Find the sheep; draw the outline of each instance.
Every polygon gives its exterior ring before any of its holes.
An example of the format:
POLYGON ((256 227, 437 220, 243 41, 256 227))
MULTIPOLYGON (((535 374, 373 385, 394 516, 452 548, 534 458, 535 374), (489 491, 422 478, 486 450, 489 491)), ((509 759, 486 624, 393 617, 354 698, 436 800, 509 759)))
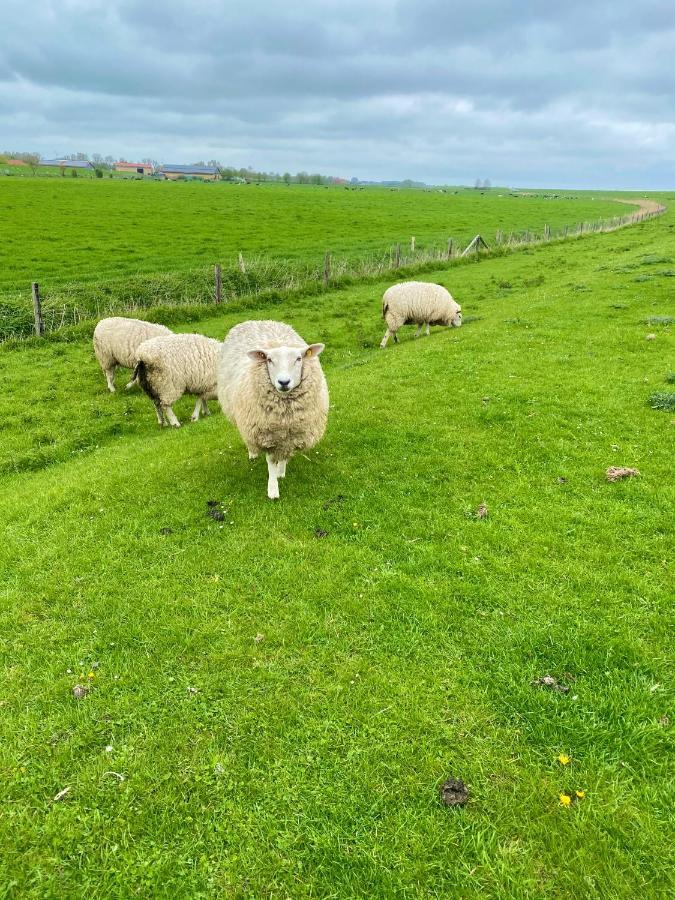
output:
POLYGON ((462 324, 461 306, 457 304, 445 288, 437 284, 413 281, 395 284, 386 290, 382 299, 382 312, 388 327, 379 347, 384 348, 391 336, 398 342, 397 332, 403 324, 418 324, 415 337, 419 336, 424 325, 429 336, 430 325, 444 325, 458 327, 462 324))
POLYGON ((247 447, 250 459, 255 459, 261 452, 265 451, 268 469, 267 495, 271 499, 279 499, 278 478, 285 478, 287 461, 295 453, 313 447, 325 434, 329 403, 328 387, 318 358, 326 346, 322 343, 307 344, 290 326, 279 321, 246 321, 231 329, 223 343, 218 366, 218 400, 226 416, 234 423, 247 447))
POLYGON ((170 425, 177 428, 181 425, 171 408, 186 392, 198 397, 191 421, 197 421, 201 412, 205 416, 209 415, 207 400, 216 398, 216 379, 218 355, 222 345, 220 341, 197 334, 172 334, 152 338, 143 342, 137 349, 138 360, 134 375, 155 406, 159 426, 170 425))
MULTIPOLYGON (((115 392, 114 377, 117 366, 134 369, 138 360, 136 353, 138 346, 144 341, 155 336, 172 334, 171 330, 165 326, 131 318, 111 317, 99 321, 94 331, 93 338, 94 352, 107 381, 108 388, 111 393, 115 392)), ((128 390, 135 382, 135 378, 126 385, 128 390)))

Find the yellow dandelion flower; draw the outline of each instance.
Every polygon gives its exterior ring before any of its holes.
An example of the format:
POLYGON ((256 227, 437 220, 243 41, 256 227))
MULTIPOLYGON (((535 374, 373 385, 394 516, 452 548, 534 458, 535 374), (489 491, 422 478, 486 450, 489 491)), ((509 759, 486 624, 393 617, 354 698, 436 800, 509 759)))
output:
POLYGON ((93 679, 95 677, 95 673, 92 671, 90 671, 87 676, 89 679, 93 679))
POLYGON ((582 799, 585 797, 585 791, 576 791, 575 793, 577 798, 582 799))
POLYGON ((561 753, 557 758, 559 762, 563 765, 568 765, 571 761, 571 757, 563 753, 561 753))
POLYGON ((571 796, 563 793, 558 797, 562 806, 566 807, 570 806, 572 800, 571 796))

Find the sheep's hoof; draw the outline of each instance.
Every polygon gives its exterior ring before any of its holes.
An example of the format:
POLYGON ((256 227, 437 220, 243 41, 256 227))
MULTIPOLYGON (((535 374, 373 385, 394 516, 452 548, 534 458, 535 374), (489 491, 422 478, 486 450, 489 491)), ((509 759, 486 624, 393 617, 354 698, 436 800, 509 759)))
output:
POLYGON ((268 489, 268 498, 271 500, 278 500, 279 498, 279 493, 278 488, 275 490, 268 489))
POLYGON ((248 457, 250 461, 252 461, 258 458, 258 454, 254 453, 251 453, 249 450, 248 457))
POLYGON ((191 422, 195 422, 198 421, 199 417, 198 415, 193 415, 195 414, 191 415, 191 422))
POLYGON ((181 427, 181 423, 179 422, 175 422, 177 423, 173 423, 171 427, 175 428, 179 428, 181 427))

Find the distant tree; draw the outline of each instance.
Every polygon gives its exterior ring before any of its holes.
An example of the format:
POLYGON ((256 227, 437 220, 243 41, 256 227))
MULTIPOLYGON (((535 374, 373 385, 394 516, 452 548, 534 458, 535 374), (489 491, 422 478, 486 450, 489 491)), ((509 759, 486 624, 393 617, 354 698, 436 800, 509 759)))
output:
POLYGON ((105 164, 111 169, 114 164, 114 159, 111 155, 107 155, 104 160, 105 164))
POLYGON ((77 169, 73 168, 72 168, 70 173, 71 175, 71 177, 78 177, 78 174, 77 169))
POLYGON ((222 166, 219 160, 215 159, 212 159, 207 161, 207 165, 213 167, 214 167, 220 170, 222 166))
POLYGON ((92 162, 97 166, 102 164, 103 162, 103 158, 101 154, 97 153, 93 153, 91 159, 92 162))
POLYGON ((29 165, 33 173, 36 174, 37 169, 39 165, 41 157, 40 154, 34 153, 27 153, 23 154, 21 158, 29 165))
POLYGON ((483 187, 484 189, 488 189, 491 188, 491 183, 490 179, 485 179, 483 183, 483 187))
POLYGON ((95 170, 95 177, 98 178, 103 178, 103 171, 100 167, 96 167, 95 170))
POLYGON ((477 178, 474 187, 476 190, 480 190, 483 186, 482 182, 480 178, 477 178))
POLYGON ((285 172, 282 177, 283 178, 283 182, 288 185, 291 183, 292 177, 290 173, 289 172, 285 172))

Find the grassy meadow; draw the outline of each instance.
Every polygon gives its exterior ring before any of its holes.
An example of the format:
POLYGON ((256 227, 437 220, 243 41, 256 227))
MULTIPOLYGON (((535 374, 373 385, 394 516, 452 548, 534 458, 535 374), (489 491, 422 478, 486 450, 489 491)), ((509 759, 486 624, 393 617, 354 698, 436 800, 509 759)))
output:
MULTIPOLYGON (((675 212, 666 216, 613 233, 541 246, 424 276, 446 285, 463 305, 465 325, 416 340, 404 328, 400 344, 381 351, 380 296, 391 280, 259 305, 172 312, 174 327, 220 337, 241 318, 283 318, 309 340, 326 341, 323 362, 332 400, 327 436, 316 449, 291 461, 278 504, 267 501, 265 460, 248 461, 240 438, 219 412, 191 425, 189 397, 175 407, 184 428, 161 430, 148 398, 136 391, 107 394, 84 327, 65 340, 28 341, 0 347, 0 515, 5 529, 0 555, 1 678, 0 769, 5 790, 0 823, 0 895, 10 897, 269 897, 658 898, 673 891, 672 697, 672 412, 650 408, 651 394, 671 391, 675 212), (438 786, 450 775, 464 780, 471 792, 465 808, 444 808, 438 786), (641 476, 610 484, 603 475, 610 465, 636 466, 641 476), (548 673, 570 687, 564 694, 531 683, 548 673)), ((360 226, 344 229, 345 238, 369 232, 364 193, 324 193, 360 226)), ((429 237, 441 233, 440 204, 467 203, 463 198, 421 195, 418 224, 429 214, 429 237)), ((216 207, 228 189, 171 184, 216 207)), ((40 255, 33 238, 12 278, 24 278, 40 255)), ((99 185, 92 181, 85 219, 95 221, 99 185)), ((390 221, 391 236, 410 231, 411 219, 390 221)), ((106 222, 101 220, 91 255, 101 254, 106 222)), ((245 187, 248 198, 272 198, 268 188, 245 187)), ((159 266, 164 251, 158 234, 151 259, 159 266)), ((149 185, 167 205, 177 195, 149 185)), ((224 218, 221 247, 234 248, 224 218)), ((178 238, 172 246, 194 261, 178 238)))
POLYGON ((457 255, 478 231, 492 241, 498 229, 504 235, 542 234, 545 225, 555 229, 622 215, 631 209, 604 195, 554 193, 516 196, 503 192, 393 190, 215 183, 0 178, 0 340, 30 335, 34 327, 30 282, 39 281, 47 331, 122 311, 212 302, 214 291, 213 264, 221 263, 224 296, 228 299, 264 296, 268 299, 301 291, 314 293, 324 274, 324 252, 331 251, 331 282, 359 281, 392 268, 393 246, 400 244, 403 265, 414 267, 445 254, 450 237, 457 255), (245 271, 240 270, 238 254, 243 253, 245 271), (417 239, 414 253, 411 249, 411 236, 417 239))
POLYGON ((396 191, 372 188, 365 190, 294 185, 97 180, 26 178, 0 178, 0 291, 26 290, 34 280, 43 283, 46 290, 57 284, 117 279, 139 274, 178 271, 236 259, 238 252, 294 259, 322 259, 326 249, 343 256, 384 250, 397 241, 408 243, 412 234, 421 249, 430 244, 444 244, 450 236, 463 246, 479 231, 492 239, 496 230, 537 230, 618 215, 627 212, 607 196, 561 193, 558 200, 463 191, 457 194, 414 190, 396 191))

